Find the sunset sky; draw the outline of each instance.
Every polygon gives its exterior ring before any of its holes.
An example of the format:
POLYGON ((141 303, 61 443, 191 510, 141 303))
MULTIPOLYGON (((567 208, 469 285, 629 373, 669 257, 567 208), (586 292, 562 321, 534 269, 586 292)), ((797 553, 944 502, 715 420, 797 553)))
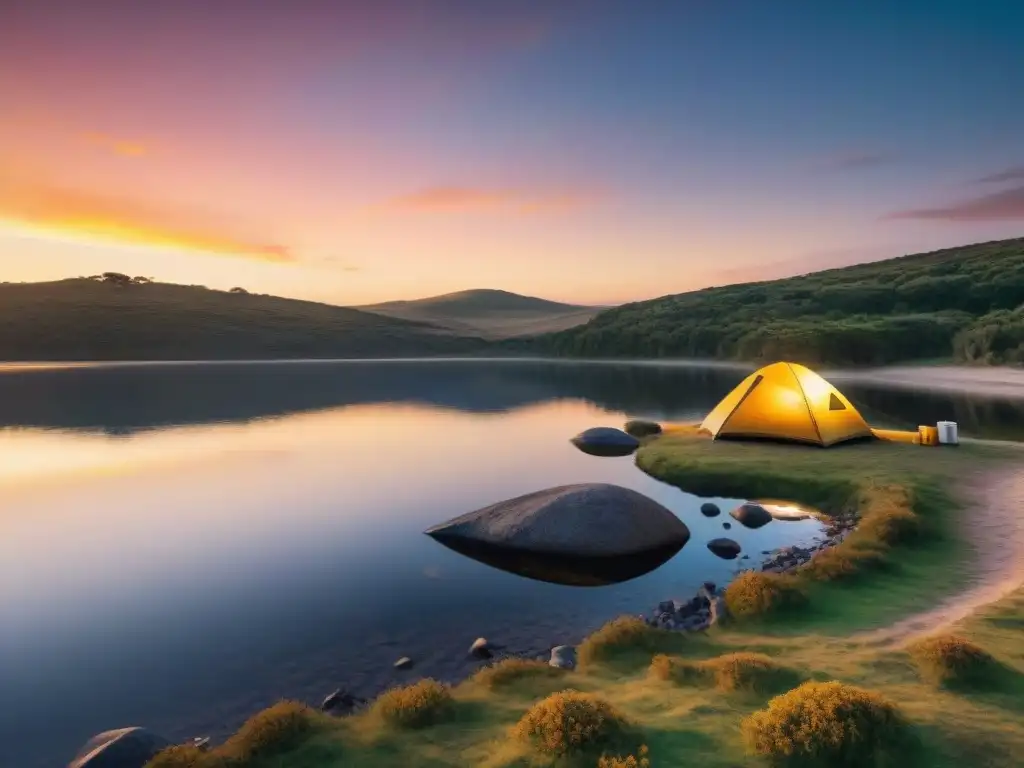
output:
POLYGON ((0 8, 0 281, 35 281, 114 270, 166 280, 355 304, 488 286, 579 303, 612 303, 1024 234, 1024 2, 919 0, 591 2, 220 0, 162 2, 99 0, 6 0, 0 8))

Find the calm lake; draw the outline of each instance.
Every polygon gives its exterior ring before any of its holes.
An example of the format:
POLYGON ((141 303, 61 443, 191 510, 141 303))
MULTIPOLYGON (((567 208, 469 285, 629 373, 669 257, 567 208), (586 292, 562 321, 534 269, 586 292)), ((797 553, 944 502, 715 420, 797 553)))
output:
MULTIPOLYGON (((542 654, 555 644, 573 643, 615 615, 647 612, 662 599, 689 598, 704 579, 724 583, 746 562, 719 560, 704 547, 711 537, 732 535, 756 561, 762 551, 815 539, 821 528, 817 521, 775 522, 755 531, 700 515, 701 500, 642 475, 630 458, 595 458, 575 450, 568 438, 593 425, 620 426, 627 417, 696 422, 746 374, 743 370, 688 366, 502 361, 381 361, 0 367, 0 691, 0 765, 24 768, 63 766, 90 735, 111 728, 142 724, 173 739, 227 735, 255 711, 287 696, 315 704, 339 686, 368 697, 389 685, 427 675, 454 680, 473 670, 466 649, 481 634, 517 653, 542 654), (423 535, 423 529, 478 507, 550 486, 587 481, 613 482, 645 493, 671 509, 691 528, 691 542, 654 572, 620 584, 586 589, 532 581, 461 556, 423 535), (417 665, 404 673, 391 668, 399 656, 411 656, 417 665)), ((964 437, 1019 439, 1024 435, 1024 403, 851 387, 844 390, 873 425, 899 427, 956 419, 964 437)), ((742 500, 716 499, 726 513, 742 500)))

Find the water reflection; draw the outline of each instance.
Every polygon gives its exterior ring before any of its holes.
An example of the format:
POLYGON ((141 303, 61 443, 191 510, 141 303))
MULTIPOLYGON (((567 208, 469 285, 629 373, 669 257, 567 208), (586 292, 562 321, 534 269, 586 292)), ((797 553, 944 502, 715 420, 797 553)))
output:
MULTIPOLYGON (((747 372, 742 369, 602 363, 464 360, 460 361, 382 361, 101 365, 51 366, 6 366, 0 370, 0 426, 91 430, 120 435, 166 426, 245 421, 342 406, 387 403, 424 404, 472 413, 497 413, 558 400, 581 400, 605 410, 669 421, 701 419, 747 372)), ((958 421, 963 436, 1001 439, 1024 439, 1024 400, 973 397, 954 393, 927 393, 852 384, 842 388, 873 426, 904 428, 946 420, 958 421)))
POLYGON ((460 554, 497 569, 538 581, 570 586, 591 587, 622 583, 654 571, 671 559, 683 548, 685 542, 670 545, 626 556, 606 557, 586 557, 562 555, 552 555, 500 547, 466 539, 433 536, 439 543, 460 554))

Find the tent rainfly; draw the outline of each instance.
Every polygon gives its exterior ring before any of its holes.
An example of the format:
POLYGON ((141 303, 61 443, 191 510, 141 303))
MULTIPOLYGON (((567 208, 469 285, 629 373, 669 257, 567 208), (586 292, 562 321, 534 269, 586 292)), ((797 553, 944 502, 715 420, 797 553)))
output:
POLYGON ((843 441, 872 436, 871 429, 849 400, 818 374, 799 364, 779 362, 762 368, 750 375, 734 389, 710 412, 701 425, 701 430, 716 438, 762 438, 802 442, 826 447, 843 441))

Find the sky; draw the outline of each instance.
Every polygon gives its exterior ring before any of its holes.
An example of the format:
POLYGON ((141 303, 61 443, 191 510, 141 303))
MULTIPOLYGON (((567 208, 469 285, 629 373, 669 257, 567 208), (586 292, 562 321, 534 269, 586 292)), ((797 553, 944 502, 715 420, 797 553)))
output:
POLYGON ((180 0, 170 3, 118 0, 3 0, 0 4, 0 282, 50 280, 111 270, 173 282, 250 290, 350 305, 476 288, 497 288, 577 303, 610 304, 1024 234, 1024 4, 1008 0, 839 0, 509 1, 180 0))

